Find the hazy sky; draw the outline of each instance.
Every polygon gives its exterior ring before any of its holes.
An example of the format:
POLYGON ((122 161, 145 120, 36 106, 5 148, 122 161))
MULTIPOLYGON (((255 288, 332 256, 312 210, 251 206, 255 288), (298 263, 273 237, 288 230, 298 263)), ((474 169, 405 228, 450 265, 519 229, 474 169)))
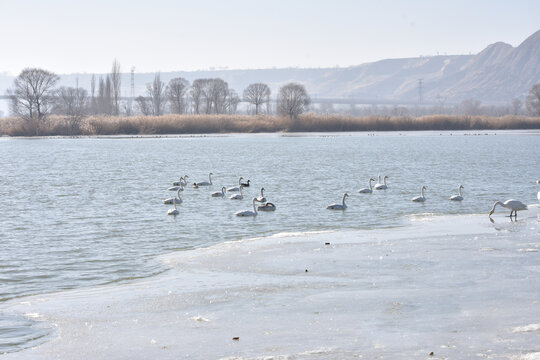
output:
POLYGON ((0 71, 16 74, 25 67, 40 67, 60 73, 84 72, 91 73, 109 72, 113 59, 118 59, 126 73, 133 66, 140 72, 226 68, 315 67, 348 66, 387 58, 414 57, 421 55, 477 53, 490 43, 503 41, 515 46, 540 28, 540 0, 395 0, 331 0, 327 1, 289 0, 193 0, 189 1, 157 0, 97 0, 87 1, 65 0, 0 0, 0 71))

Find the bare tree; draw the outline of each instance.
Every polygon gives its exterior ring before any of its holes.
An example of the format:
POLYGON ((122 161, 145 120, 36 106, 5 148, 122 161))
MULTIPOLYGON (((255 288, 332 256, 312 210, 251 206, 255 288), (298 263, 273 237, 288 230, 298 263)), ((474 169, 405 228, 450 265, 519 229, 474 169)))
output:
POLYGON ((204 84, 207 79, 196 79, 193 83, 190 92, 190 94, 192 102, 192 108, 194 113, 196 114, 200 114, 202 110, 202 101, 204 84))
POLYGON ((70 135, 78 134, 80 129, 80 123, 86 114, 88 102, 88 95, 86 90, 81 88, 65 87, 61 87, 56 90, 56 94, 54 112, 58 114, 65 115, 69 126, 70 135))
POLYGON ((526 107, 529 113, 533 116, 540 116, 540 83, 535 85, 530 89, 530 90, 528 95, 526 99, 526 107))
POLYGON ((268 104, 269 102, 271 92, 269 87, 265 84, 261 83, 252 83, 244 90, 243 95, 244 100, 251 104, 255 105, 255 115, 259 115, 259 107, 264 104, 268 104))
POLYGON ((112 69, 110 75, 111 84, 112 102, 112 115, 120 115, 120 101, 121 91, 120 93, 121 82, 120 63, 115 59, 113 62, 112 69))
POLYGON ((479 115, 481 111, 480 106, 481 108, 481 102, 478 100, 472 99, 467 99, 462 101, 460 104, 460 112, 465 115, 479 115))
POLYGON ((228 92, 225 103, 224 109, 226 114, 235 114, 237 111, 238 104, 241 102, 240 98, 234 89, 229 89, 228 92))
POLYGON ((178 78, 174 78, 169 81, 167 88, 167 96, 169 103, 171 112, 175 114, 181 114, 185 113, 186 105, 186 93, 189 86, 189 82, 185 79, 180 77, 178 78))
POLYGON ((11 109, 14 114, 22 118, 32 126, 35 134, 39 136, 40 125, 47 116, 53 101, 53 88, 59 79, 57 75, 51 72, 37 68, 25 68, 14 81, 13 89, 6 91, 11 100, 11 109))
POLYGON ((164 107, 166 103, 165 90, 165 84, 160 79, 160 73, 156 73, 153 82, 147 85, 147 94, 152 106, 152 115, 159 116, 163 114, 164 107))
POLYGON ((289 83, 280 88, 277 100, 277 111, 279 115, 285 116, 289 116, 291 120, 295 119, 301 114, 306 111, 311 101, 309 96, 303 85, 296 83, 289 83))
POLYGON ((136 103, 139 110, 142 115, 147 116, 152 115, 152 107, 150 98, 142 96, 138 96, 135 100, 136 103))
POLYGON ((211 102, 211 109, 208 113, 222 114, 226 112, 226 104, 229 93, 228 83, 223 80, 219 78, 215 78, 210 80, 209 85, 209 94, 211 102))
POLYGON ((97 104, 95 94, 96 96, 96 81, 95 74, 92 74, 91 81, 91 88, 90 109, 90 113, 92 114, 96 114, 97 112, 97 104))
POLYGON ((98 95, 96 101, 96 113, 103 114, 112 114, 112 88, 111 83, 110 76, 107 75, 104 80, 101 76, 99 80, 98 91, 98 95))
POLYGON ((511 103, 512 109, 512 113, 515 115, 517 115, 521 113, 522 106, 523 104, 521 100, 517 98, 514 98, 511 103))

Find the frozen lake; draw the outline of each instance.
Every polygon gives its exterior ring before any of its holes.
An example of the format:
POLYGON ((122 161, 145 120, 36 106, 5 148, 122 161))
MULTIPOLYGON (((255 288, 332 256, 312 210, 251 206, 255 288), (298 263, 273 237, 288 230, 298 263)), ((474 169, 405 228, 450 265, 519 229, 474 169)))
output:
POLYGON ((34 350, 14 353, 6 357, 68 358, 75 347, 91 343, 84 357, 129 357, 137 348, 149 357, 174 358, 203 351, 211 358, 232 356, 252 358, 258 355, 339 358, 365 354, 365 358, 390 358, 401 351, 415 358, 429 353, 468 354, 490 350, 506 358, 533 351, 539 337, 538 284, 538 218, 534 207, 512 224, 499 209, 493 225, 486 216, 494 201, 516 198, 528 204, 537 203, 540 138, 536 133, 438 134, 323 134, 306 136, 244 135, 158 139, 64 139, 0 140, 0 204, 2 239, 0 246, 0 329, 0 353, 13 351, 46 341, 34 350), (166 188, 181 175, 188 174, 190 181, 203 181, 212 170, 214 186, 209 189, 185 189, 179 217, 171 218, 161 200, 172 195, 166 188), (256 219, 238 219, 233 212, 247 208, 264 185, 268 199, 277 205, 277 212, 260 214, 256 219), (236 183, 240 175, 252 182, 244 200, 214 199, 208 193, 236 183), (378 174, 389 176, 387 190, 368 195, 356 193, 378 174), (325 210, 327 204, 340 201, 344 191, 351 193, 345 213, 325 210), (447 200, 463 183, 465 200, 460 204, 447 200), (428 187, 425 204, 411 203, 423 184, 428 187), (446 351, 434 340, 422 341, 438 332, 449 345, 446 351), (505 333, 514 348, 492 339, 505 333), (463 350, 469 335, 478 334, 469 350, 463 350), (185 336, 185 341, 174 344, 171 336, 185 336))

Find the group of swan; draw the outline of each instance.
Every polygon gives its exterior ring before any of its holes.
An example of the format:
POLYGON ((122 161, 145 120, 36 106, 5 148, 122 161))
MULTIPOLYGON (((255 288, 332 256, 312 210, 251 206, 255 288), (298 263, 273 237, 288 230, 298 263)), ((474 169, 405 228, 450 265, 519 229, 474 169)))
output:
MULTIPOLYGON (((235 212, 235 216, 256 216, 259 211, 275 211, 276 207, 273 203, 268 202, 264 194, 264 186, 261 190, 261 195, 257 197, 253 198, 252 205, 253 203, 253 210, 247 210, 235 212), (256 207, 256 202, 262 203, 256 207)), ((171 191, 177 191, 177 197, 168 198, 162 201, 165 204, 173 204, 174 207, 168 210, 167 215, 178 215, 179 213, 177 208, 177 204, 181 204, 183 201, 179 193, 184 190, 184 186, 186 186, 188 176, 186 175, 179 179, 179 181, 173 182, 173 186, 167 189, 171 191)), ((242 192, 243 188, 250 186, 250 179, 245 182, 241 182, 244 178, 240 177, 238 181, 238 186, 230 187, 229 188, 223 187, 218 191, 211 193, 211 197, 216 197, 225 198, 226 192, 234 192, 238 191, 239 193, 231 195, 228 199, 235 200, 241 200, 245 197, 242 192)), ((213 185, 212 178, 213 173, 211 171, 208 176, 208 181, 194 182, 192 188, 196 188, 213 185)))

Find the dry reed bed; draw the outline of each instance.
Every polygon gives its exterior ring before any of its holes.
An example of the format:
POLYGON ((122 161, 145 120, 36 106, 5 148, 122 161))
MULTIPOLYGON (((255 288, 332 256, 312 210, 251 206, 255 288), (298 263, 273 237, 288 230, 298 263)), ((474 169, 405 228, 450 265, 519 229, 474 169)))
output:
MULTIPOLYGON (((101 115, 84 118, 73 132, 67 117, 59 116, 50 116, 40 126, 38 134, 44 136, 97 135, 147 135, 170 134, 236 133, 281 132, 328 132, 351 131, 411 131, 434 130, 492 130, 515 129, 540 129, 540 117, 508 116, 501 117, 432 115, 417 118, 376 116, 360 117, 337 115, 305 114, 294 120, 276 116, 220 115, 177 115, 118 117, 101 115)), ((36 134, 35 128, 20 118, 1 118, 0 123, 0 135, 17 136, 31 136, 36 134)))

